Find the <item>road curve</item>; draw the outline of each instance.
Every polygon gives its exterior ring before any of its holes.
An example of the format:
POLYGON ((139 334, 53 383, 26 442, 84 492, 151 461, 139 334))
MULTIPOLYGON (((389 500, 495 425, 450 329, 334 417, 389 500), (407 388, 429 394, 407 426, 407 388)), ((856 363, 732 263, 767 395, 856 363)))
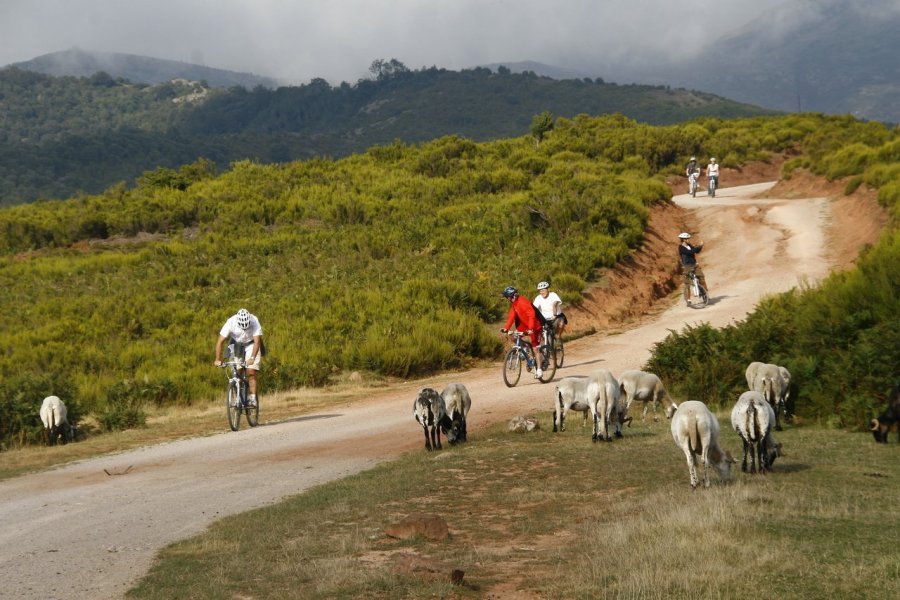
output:
MULTIPOLYGON (((315 485, 355 473, 425 444, 420 428, 413 421, 411 406, 417 388, 427 385, 439 387, 450 381, 463 381, 471 391, 470 436, 477 436, 480 428, 518 414, 550 411, 552 388, 526 378, 514 389, 503 386, 499 365, 378 390, 366 403, 335 406, 333 410, 231 433, 172 442, 89 460, 0 482, 0 586, 3 598, 119 599, 148 569, 156 552, 167 544, 198 533, 216 519, 274 502, 315 485)), ((670 330, 706 320, 718 327, 743 318, 764 295, 787 290, 803 281, 816 282, 828 273, 824 229, 830 211, 827 199, 786 200, 764 197, 770 183, 721 189, 716 198, 676 196, 675 202, 694 211, 705 248, 699 256, 709 285, 711 302, 704 310, 690 309, 673 296, 671 306, 651 321, 615 336, 595 335, 572 342, 566 347, 566 365, 556 377, 584 374, 599 367, 616 373, 643 365, 653 344, 663 339, 670 330)))

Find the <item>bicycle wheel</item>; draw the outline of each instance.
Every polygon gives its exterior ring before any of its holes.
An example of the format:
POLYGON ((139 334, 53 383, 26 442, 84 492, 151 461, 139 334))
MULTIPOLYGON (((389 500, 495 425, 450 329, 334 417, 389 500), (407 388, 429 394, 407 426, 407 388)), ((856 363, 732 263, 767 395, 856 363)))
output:
POLYGON ((542 371, 542 376, 538 379, 542 383, 549 383, 554 378, 557 367, 555 357, 551 347, 546 345, 541 347, 540 351, 543 363, 545 366, 542 371))
POLYGON ((696 286, 700 288, 700 295, 697 299, 697 307, 702 308, 708 304, 709 304, 709 295, 706 291, 706 288, 699 284, 696 286))
POLYGON ((562 339, 560 335, 556 335, 553 340, 554 356, 554 360, 556 368, 562 368, 564 361, 564 345, 562 339))
POLYGON ((691 306, 694 308, 701 308, 705 307, 708 303, 709 299, 706 290, 702 286, 698 284, 699 291, 698 295, 692 297, 691 306))
MULTIPOLYGON (((259 394, 257 394, 256 401, 256 406, 252 407, 248 406, 246 408, 246 416, 248 424, 252 427, 256 427, 258 424, 259 407, 260 401, 259 394)), ((246 389, 245 392, 246 395, 246 389)))
POLYGON ((239 428, 241 410, 239 406, 240 399, 239 397, 237 385, 233 382, 228 384, 226 402, 228 421, 232 431, 237 431, 239 428))
POLYGON ((511 348, 508 352, 504 360, 503 377, 505 383, 507 387, 513 387, 517 385, 521 376, 522 366, 522 358, 517 348, 511 348))

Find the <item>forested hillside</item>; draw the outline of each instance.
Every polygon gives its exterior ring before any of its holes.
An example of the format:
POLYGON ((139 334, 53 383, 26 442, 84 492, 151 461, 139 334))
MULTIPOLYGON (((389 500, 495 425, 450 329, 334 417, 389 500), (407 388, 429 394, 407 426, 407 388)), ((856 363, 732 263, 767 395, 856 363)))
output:
POLYGON ((319 156, 340 157, 398 139, 408 144, 455 134, 479 141, 526 135, 533 116, 546 111, 565 118, 583 114, 619 113, 642 122, 663 125, 701 116, 735 117, 763 114, 763 110, 703 93, 646 86, 620 86, 600 80, 574 80, 558 81, 529 73, 513 74, 506 70, 496 73, 483 68, 458 72, 434 68, 412 71, 396 61, 375 61, 372 78, 334 87, 320 79, 298 87, 211 89, 201 83, 173 82, 151 86, 133 84, 101 72, 88 78, 54 77, 8 68, 0 71, 0 161, 0 206, 48 198, 64 198, 80 193, 96 194, 121 181, 130 187, 141 173, 161 167, 173 168, 205 157, 223 171, 233 161, 285 162, 319 156))
MULTIPOLYGON (((505 313, 499 292, 507 284, 549 279, 567 302, 576 301, 598 267, 613 265, 641 243, 650 204, 669 201, 664 176, 679 171, 688 154, 716 154, 727 167, 788 150, 799 153, 792 165, 806 165, 836 177, 860 171, 853 183, 880 186, 882 201, 894 207, 900 193, 897 131, 844 118, 804 115, 733 120, 706 119, 657 128, 617 116, 558 119, 553 128, 535 128, 539 136, 479 143, 453 136, 416 146, 398 142, 339 160, 318 159, 272 166, 242 161, 220 176, 205 162, 145 173, 136 189, 112 188, 102 194, 0 209, 0 284, 14 297, 16 332, 0 343, 0 431, 5 443, 21 443, 37 432, 34 400, 52 391, 70 402, 75 412, 93 412, 109 429, 137 424, 146 404, 188 404, 214 395, 222 375, 211 367, 212 349, 220 324, 242 305, 261 317, 270 351, 263 374, 267 390, 325 383, 337 374, 355 369, 396 376, 420 375, 498 355, 501 343, 487 326, 505 313)), ((900 277, 879 277, 868 301, 839 305, 842 318, 855 319, 870 346, 887 358, 865 364, 879 365, 896 355, 896 283, 900 277)), ((869 258, 896 275, 896 242, 872 251, 869 258)), ((859 393, 884 380, 884 374, 872 378, 850 377, 846 393, 859 393)))

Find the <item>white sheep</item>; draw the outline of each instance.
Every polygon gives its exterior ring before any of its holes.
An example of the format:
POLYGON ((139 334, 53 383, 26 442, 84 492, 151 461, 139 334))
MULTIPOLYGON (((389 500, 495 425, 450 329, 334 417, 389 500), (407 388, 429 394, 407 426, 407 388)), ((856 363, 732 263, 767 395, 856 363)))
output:
POLYGON ((587 390, 588 378, 583 376, 571 376, 560 379, 556 385, 554 404, 554 419, 553 432, 565 431, 566 414, 570 410, 583 412, 583 423, 586 423, 588 412, 592 410, 588 401, 587 390))
POLYGON ((761 363, 751 363, 746 373, 749 380, 752 366, 756 365, 752 373, 753 378, 749 385, 750 390, 760 392, 772 406, 776 414, 775 428, 778 432, 782 430, 779 415, 783 413, 787 418, 787 401, 789 397, 791 376, 787 369, 778 365, 761 363))
POLYGON ((587 393, 588 403, 591 408, 594 423, 592 441, 598 441, 602 440, 613 441, 608 428, 614 425, 616 437, 622 437, 621 425, 624 418, 624 405, 620 403, 620 387, 618 382, 608 370, 602 369, 590 374, 588 378, 587 393))
POLYGON ((763 473, 770 470, 776 458, 782 455, 781 445, 775 441, 772 432, 776 416, 773 409, 760 392, 750 391, 742 393, 732 410, 731 417, 732 426, 743 441, 743 452, 742 471, 747 472, 748 454, 750 458, 750 473, 757 473, 757 462, 759 472, 763 473))
POLYGON ((413 412, 415 419, 423 426, 425 437, 425 446, 428 451, 442 449, 440 438, 440 424, 447 414, 443 398, 438 392, 431 388, 424 388, 418 393, 413 406, 413 412))
POLYGON ((708 467, 713 465, 722 481, 728 481, 731 476, 731 465, 735 462, 730 453, 721 449, 718 443, 719 425, 715 415, 700 401, 686 401, 677 408, 671 422, 671 430, 674 441, 683 451, 688 462, 691 488, 696 489, 698 482, 696 459, 698 455, 702 458, 704 482, 705 487, 710 487, 708 467))
POLYGON ((441 393, 445 406, 445 415, 441 422, 441 428, 446 436, 449 443, 454 444, 460 441, 467 441, 467 415, 471 407, 471 398, 466 387, 460 383, 452 383, 447 385, 441 393))
MULTIPOLYGON (((660 404, 665 405, 666 418, 671 418, 677 406, 668 393, 659 377, 652 373, 636 370, 628 370, 620 374, 619 380, 621 393, 624 397, 624 411, 627 415, 634 400, 643 401, 642 421, 645 420, 650 403, 652 402, 654 413, 654 421, 658 420, 656 416, 657 409, 660 404)), ((630 425, 632 417, 626 416, 625 421, 630 425)))
POLYGON ((58 396, 47 396, 43 401, 40 410, 40 417, 43 425, 44 437, 45 441, 48 445, 52 445, 56 444, 58 437, 64 444, 72 440, 72 430, 67 418, 67 409, 63 401, 58 396))

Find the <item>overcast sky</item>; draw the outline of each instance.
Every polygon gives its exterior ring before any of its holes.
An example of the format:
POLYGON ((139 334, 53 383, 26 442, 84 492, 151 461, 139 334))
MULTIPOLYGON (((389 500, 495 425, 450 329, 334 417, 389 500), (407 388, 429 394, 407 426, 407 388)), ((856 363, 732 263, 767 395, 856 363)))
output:
POLYGON ((716 24, 714 36, 722 35, 775 8, 809 0, 0 0, 0 66, 71 48, 143 55, 274 77, 286 83, 304 83, 317 76, 335 84, 368 76, 368 67, 375 58, 398 59, 412 69, 435 66, 456 70, 481 64, 533 60, 552 65, 584 70, 602 76, 605 63, 624 59, 651 60, 661 54, 690 56, 708 39, 711 22, 716 24))

